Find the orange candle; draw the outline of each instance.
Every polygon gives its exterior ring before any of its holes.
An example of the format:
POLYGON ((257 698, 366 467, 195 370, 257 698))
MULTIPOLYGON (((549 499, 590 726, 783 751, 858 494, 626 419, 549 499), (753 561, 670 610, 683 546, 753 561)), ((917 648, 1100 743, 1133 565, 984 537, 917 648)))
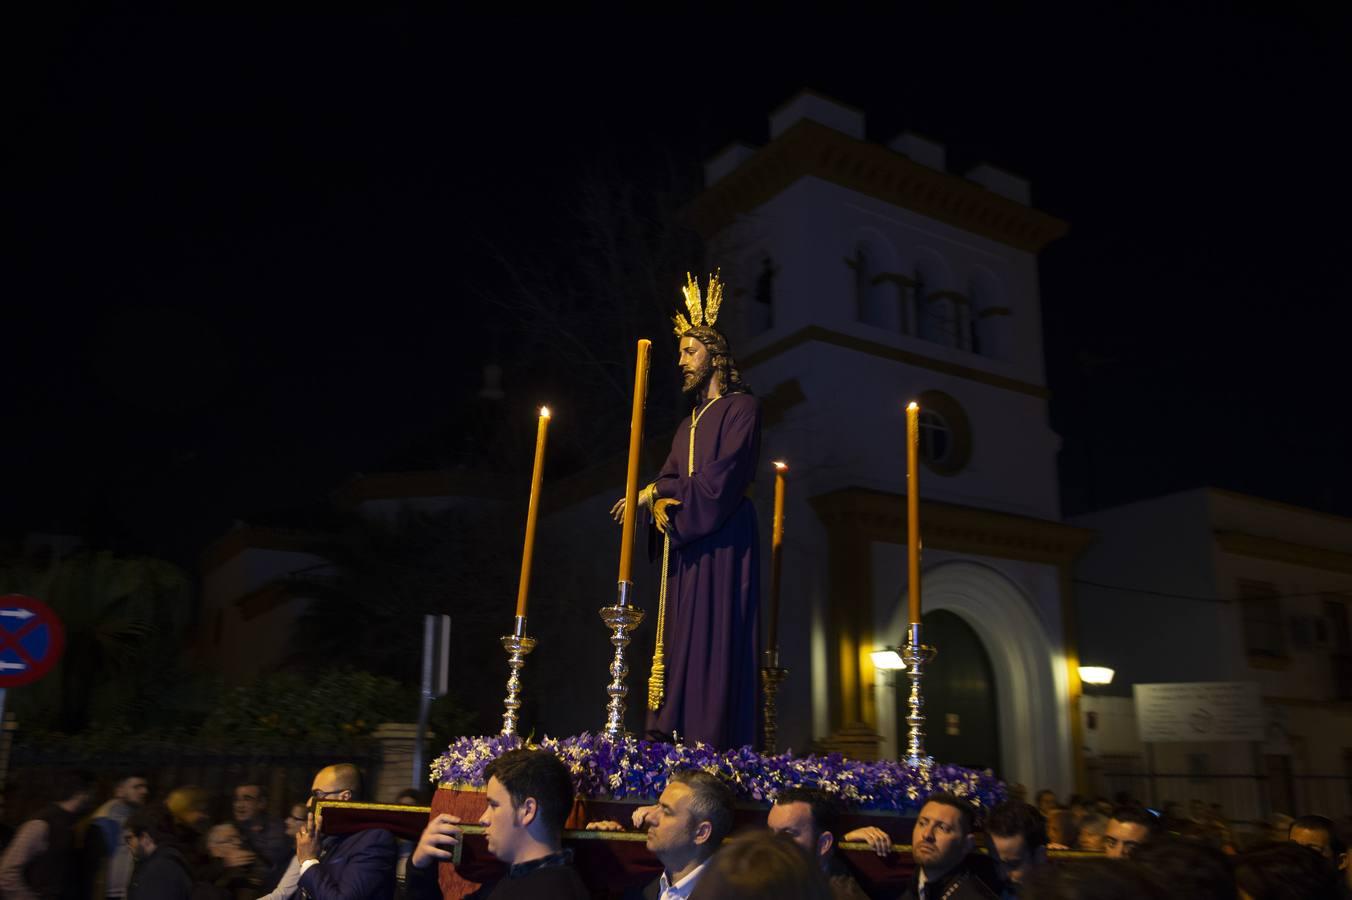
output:
POLYGON ((538 519, 538 512, 546 445, 548 425, 551 417, 548 407, 541 407, 537 429, 537 437, 524 545, 515 615, 520 618, 527 615, 527 602, 532 565, 534 543, 538 519))
POLYGON ((639 339, 638 344, 632 412, 621 548, 618 581, 622 583, 632 583, 632 561, 636 530, 640 455, 641 448, 651 343, 649 339, 639 339))
POLYGON ((782 551, 787 464, 782 461, 774 461, 773 465, 775 469, 775 480, 772 528, 772 547, 768 642, 772 660, 777 664, 778 650, 778 628, 782 563, 782 551))
POLYGON ((919 405, 913 401, 906 406, 907 472, 907 540, 909 623, 916 624, 921 623, 921 602, 918 467, 918 454, 919 436, 918 427, 919 405))

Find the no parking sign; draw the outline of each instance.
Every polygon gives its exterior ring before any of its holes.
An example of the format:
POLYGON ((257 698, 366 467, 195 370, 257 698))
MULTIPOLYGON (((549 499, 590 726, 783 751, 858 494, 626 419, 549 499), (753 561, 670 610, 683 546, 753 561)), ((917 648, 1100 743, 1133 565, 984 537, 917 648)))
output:
POLYGON ((0 690, 34 682, 48 674, 58 661, 64 649, 64 628, 56 613, 39 600, 20 594, 0 595, 0 690))

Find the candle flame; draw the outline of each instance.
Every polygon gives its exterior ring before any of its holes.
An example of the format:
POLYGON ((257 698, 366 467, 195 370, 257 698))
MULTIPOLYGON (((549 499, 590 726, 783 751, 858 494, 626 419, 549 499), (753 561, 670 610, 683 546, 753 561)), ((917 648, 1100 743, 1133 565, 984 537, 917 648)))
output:
POLYGON ((541 418, 550 418, 551 414, 550 409, 546 406, 541 406, 539 414, 541 418))
POLYGON ((784 472, 788 470, 788 466, 786 462, 779 460, 775 460, 772 464, 776 470, 780 472, 784 472))
POLYGON ((915 411, 919 409, 918 402, 912 401, 908 404, 907 409, 909 411, 915 411))

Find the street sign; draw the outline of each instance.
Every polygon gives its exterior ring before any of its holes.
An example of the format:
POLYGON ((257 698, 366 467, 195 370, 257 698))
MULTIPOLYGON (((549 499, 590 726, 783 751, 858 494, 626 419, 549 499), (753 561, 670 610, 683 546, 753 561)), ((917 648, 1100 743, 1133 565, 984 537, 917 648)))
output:
POLYGON ((1191 683, 1136 684, 1133 687, 1139 735, 1142 742, 1260 742, 1264 739, 1265 723, 1258 685, 1252 682, 1205 682, 1191 683))
POLYGON ((0 689, 32 683, 47 675, 59 660, 64 649, 64 628, 56 613, 40 601, 20 594, 0 595, 0 689))

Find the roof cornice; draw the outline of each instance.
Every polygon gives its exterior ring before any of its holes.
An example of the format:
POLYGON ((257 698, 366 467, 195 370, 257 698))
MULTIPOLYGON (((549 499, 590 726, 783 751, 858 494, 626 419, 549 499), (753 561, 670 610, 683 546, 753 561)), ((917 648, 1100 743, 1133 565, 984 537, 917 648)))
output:
POLYGON ((1047 213, 1018 203, 964 178, 932 169, 882 145, 860 140, 805 118, 800 120, 698 196, 682 211, 687 221, 707 238, 733 223, 738 216, 751 212, 803 177, 813 176, 1033 254, 1066 233, 1069 224, 1047 213))

